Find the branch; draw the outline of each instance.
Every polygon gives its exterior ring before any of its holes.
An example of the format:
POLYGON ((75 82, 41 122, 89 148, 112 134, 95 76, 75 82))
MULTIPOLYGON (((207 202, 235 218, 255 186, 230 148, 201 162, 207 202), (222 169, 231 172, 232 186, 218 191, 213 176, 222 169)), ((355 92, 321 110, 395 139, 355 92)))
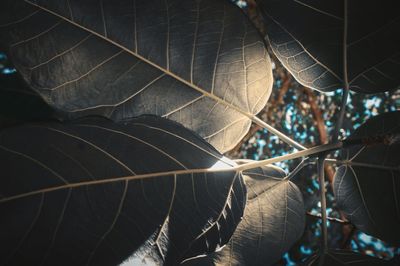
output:
POLYGON ((255 0, 245 0, 246 3, 247 1, 247 8, 244 10, 247 15, 253 24, 264 37, 266 34, 266 29, 264 21, 260 13, 258 7, 257 9, 257 4, 255 0))
POLYGON ((321 145, 322 144, 328 143, 328 139, 325 124, 322 113, 317 103, 317 98, 313 91, 310 89, 306 87, 305 86, 303 90, 306 95, 307 95, 308 99, 308 103, 310 104, 310 108, 311 110, 316 123, 320 138, 321 145))

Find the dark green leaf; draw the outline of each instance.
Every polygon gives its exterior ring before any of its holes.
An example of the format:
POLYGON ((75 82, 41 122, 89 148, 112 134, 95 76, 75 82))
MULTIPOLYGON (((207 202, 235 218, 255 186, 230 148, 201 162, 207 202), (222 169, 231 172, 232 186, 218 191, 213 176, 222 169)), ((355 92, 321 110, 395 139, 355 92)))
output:
POLYGON ((309 258, 303 265, 312 266, 338 266, 342 265, 361 266, 396 266, 389 262, 384 260, 346 250, 329 250, 328 252, 322 255, 315 255, 309 258))
POLYGON ((186 261, 183 265, 272 265, 278 261, 302 235, 305 223, 305 214, 303 200, 301 193, 297 186, 285 178, 285 172, 281 169, 274 166, 267 166, 265 167, 246 171, 244 178, 248 193, 248 198, 243 219, 238 226, 230 241, 223 249, 208 256, 193 258, 186 261))
POLYGON ((143 114, 153 114, 166 117, 179 122, 198 133, 220 151, 224 152, 234 147, 247 132, 251 123, 250 119, 264 107, 270 95, 272 86, 272 71, 269 57, 262 39, 239 9, 225 0, 135 0, 55 1, 41 0, 37 1, 5 0, 0 3, 0 43, 6 46, 11 59, 28 84, 44 98, 49 104, 69 117, 77 117, 92 114, 107 116, 115 121, 143 114))
POLYGON ((256 0, 264 14, 268 40, 274 52, 282 63, 296 78, 302 85, 322 91, 331 91, 344 86, 345 74, 347 75, 350 89, 359 92, 368 93, 388 91, 400 87, 400 14, 397 7, 398 3, 396 0, 387 0, 383 2, 375 1, 327 0, 256 0))
POLYGON ((395 245, 400 245, 400 140, 399 136, 400 132, 400 111, 383 114, 370 119, 353 133, 346 142, 350 142, 357 139, 364 139, 365 144, 354 145, 342 150, 341 159, 345 161, 345 164, 339 167, 335 175, 334 184, 334 191, 338 206, 344 211, 348 218, 358 229, 395 245), (373 136, 381 136, 380 139, 384 136, 385 142, 380 144, 373 143, 374 139, 373 136))
MULTIPOLYGON (((55 123, 37 124, 5 129, 0 133, 0 158, 1 166, 0 191, 0 265, 116 265, 131 255, 135 258, 145 258, 156 264, 176 265, 184 258, 201 254, 208 250, 196 249, 198 241, 207 241, 212 238, 196 240, 217 223, 222 212, 239 220, 243 213, 243 207, 246 196, 240 173, 233 171, 214 173, 196 169, 206 169, 222 166, 229 169, 234 163, 224 157, 199 137, 176 123, 153 116, 145 116, 120 124, 98 118, 90 118, 64 125, 55 123), (229 211, 226 204, 231 204, 229 211)), ((211 232, 221 234, 226 240, 237 225, 231 222, 230 227, 211 232)))

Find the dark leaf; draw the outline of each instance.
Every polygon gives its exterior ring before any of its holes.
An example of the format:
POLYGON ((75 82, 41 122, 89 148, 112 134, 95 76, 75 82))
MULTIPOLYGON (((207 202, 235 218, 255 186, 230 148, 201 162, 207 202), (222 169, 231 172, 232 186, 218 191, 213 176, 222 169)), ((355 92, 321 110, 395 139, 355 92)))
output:
POLYGON ((329 250, 328 252, 322 255, 315 255, 309 258, 303 265, 312 266, 338 266, 342 265, 361 266, 396 266, 389 262, 384 260, 346 250, 329 250))
POLYGON ((238 226, 234 234, 229 242, 223 249, 208 256, 193 258, 186 261, 183 265, 272 265, 278 261, 302 235, 305 224, 305 214, 303 200, 301 193, 295 184, 284 178, 286 173, 280 168, 273 166, 264 167, 246 171, 244 178, 248 194, 248 198, 243 219, 238 226))
POLYGON ((32 91, 15 75, 0 75, 0 128, 2 128, 18 124, 28 121, 34 121, 47 120, 52 118, 53 111, 36 93, 32 91))
POLYGON ((400 84, 400 14, 397 7, 398 3, 396 0, 388 0, 383 2, 375 1, 326 0, 256 0, 264 13, 268 40, 274 52, 282 63, 296 78, 302 85, 322 91, 331 91, 344 86, 345 74, 348 76, 349 88, 354 91, 365 93, 381 92, 396 89, 400 84))
POLYGON ((11 59, 28 84, 52 106, 62 112, 64 116, 77 117, 92 114, 107 116, 116 121, 142 114, 153 114, 166 117, 179 122, 198 133, 220 151, 224 152, 234 147, 247 132, 251 123, 250 119, 265 106, 272 89, 272 72, 270 60, 262 39, 239 9, 225 0, 134 0, 56 1, 40 0, 36 1, 6 0, 0 3, 0 43, 6 46, 11 59))
MULTIPOLYGON (((205 170, 215 167, 231 168, 234 163, 221 155, 199 137, 176 123, 153 116, 144 116, 119 125, 105 119, 95 118, 86 119, 68 124, 35 124, 2 130, 0 137, 0 160, 1 164, 0 193, 0 265, 116 265, 131 255, 135 258, 144 258, 156 264, 176 265, 184 258, 201 254, 208 250, 194 249, 195 240, 216 223, 228 203, 234 205, 228 214, 240 219, 243 213, 242 207, 246 197, 240 173, 233 171, 214 173, 205 170)), ((233 228, 221 230, 221 235, 232 233, 237 225, 230 224, 233 228)))
POLYGON ((366 141, 366 144, 354 145, 344 149, 341 154, 341 159, 345 161, 344 165, 340 166, 337 170, 334 181, 334 191, 338 207, 344 211, 348 218, 358 229, 395 245, 400 246, 400 240, 400 149, 400 111, 387 113, 371 118, 351 135, 347 141, 348 142, 358 139, 374 139, 373 136, 386 136, 386 142, 379 144, 373 143, 366 141))

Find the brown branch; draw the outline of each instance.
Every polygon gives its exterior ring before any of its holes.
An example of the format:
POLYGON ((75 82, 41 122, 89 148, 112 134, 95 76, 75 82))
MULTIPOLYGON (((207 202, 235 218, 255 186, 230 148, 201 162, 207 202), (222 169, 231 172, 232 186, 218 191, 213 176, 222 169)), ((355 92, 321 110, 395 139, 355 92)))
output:
MULTIPOLYGON (((304 92, 307 96, 308 102, 310 104, 310 108, 312 113, 315 120, 319 135, 320 144, 324 144, 328 143, 329 140, 323 117, 323 115, 317 103, 317 97, 314 93, 310 88, 304 87, 304 92)), ((333 184, 333 181, 335 172, 331 165, 325 164, 325 172, 327 176, 330 183, 333 184)))
POLYGON ((274 103, 276 106, 276 107, 281 105, 285 102, 283 101, 284 97, 288 91, 292 83, 292 78, 290 74, 288 72, 286 76, 283 80, 283 82, 281 88, 280 88, 277 96, 274 102, 274 103))
POLYGON ((313 91, 309 88, 304 87, 304 92, 307 96, 308 100, 309 105, 310 103, 310 108, 313 114, 319 134, 320 138, 320 144, 325 144, 329 141, 327 135, 327 133, 322 113, 317 103, 317 98, 313 91))
POLYGON ((247 9, 246 7, 245 12, 251 21, 261 34, 264 36, 266 35, 266 27, 264 21, 260 12, 258 8, 257 9, 257 4, 255 0, 246 0, 247 4, 247 9))
POLYGON ((357 230, 357 229, 354 225, 350 224, 352 225, 344 226, 343 230, 344 232, 344 239, 341 246, 342 249, 350 249, 350 247, 351 241, 353 237, 357 230))

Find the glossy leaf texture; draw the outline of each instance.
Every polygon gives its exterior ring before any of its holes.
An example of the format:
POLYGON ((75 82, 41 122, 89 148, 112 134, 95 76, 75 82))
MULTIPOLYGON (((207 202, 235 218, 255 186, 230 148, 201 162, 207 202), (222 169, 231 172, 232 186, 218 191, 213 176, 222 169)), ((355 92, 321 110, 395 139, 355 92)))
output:
POLYGON ((351 135, 346 142, 351 142, 358 139, 365 139, 365 144, 357 145, 344 149, 341 153, 341 159, 345 161, 343 165, 338 168, 334 180, 334 191, 338 208, 344 211, 348 218, 358 229, 395 245, 400 246, 400 158, 400 111, 387 113, 371 118, 351 135), (384 142, 376 145, 374 136, 379 136, 384 138, 384 142))
POLYGON ((94 114, 110 117, 115 121, 144 114, 153 114, 174 120, 195 131, 223 153, 234 147, 247 132, 251 123, 251 118, 265 106, 272 89, 272 69, 269 57, 262 39, 238 7, 224 0, 138 0, 54 1, 40 0, 36 1, 6 0, 0 3, 0 43, 7 47, 11 59, 28 84, 65 117, 79 117, 94 114))
POLYGON ((267 34, 267 38, 275 54, 282 63, 302 85, 322 91, 331 91, 345 86, 346 75, 350 90, 365 93, 375 93, 387 91, 398 88, 400 84, 400 16, 397 6, 398 2, 394 0, 388 0, 383 3, 376 1, 365 1, 335 0, 322 1, 314 0, 256 0, 264 15, 267 34))
POLYGON ((117 265, 127 258, 145 259, 157 265, 175 265, 185 258, 205 253, 198 241, 211 241, 216 238, 213 234, 219 234, 223 239, 230 238, 224 234, 232 234, 243 214, 246 195, 241 174, 232 169, 234 162, 226 159, 200 137, 172 121, 153 116, 144 116, 119 124, 100 118, 88 118, 68 124, 46 123, 3 129, 0 134, 0 159, 2 168, 0 182, 0 265, 117 265), (213 227, 222 215, 232 216, 233 221, 228 228, 217 230, 213 227), (215 166, 228 168, 227 172, 208 172, 215 166), (208 238, 197 239, 208 231, 208 238))
POLYGON ((23 123, 25 122, 40 121, 52 119, 53 111, 42 99, 39 95, 32 91, 30 89, 22 80, 12 75, 2 75, 0 78, 0 129, 23 123))
POLYGON ((380 259, 370 256, 361 254, 346 250, 330 250, 325 253, 321 256, 322 255, 315 255, 309 258, 303 265, 308 266, 338 266, 342 265, 361 266, 396 266, 388 261, 380 259))
POLYGON ((208 256, 202 256, 186 260, 183 265, 274 265, 290 248, 303 234, 305 223, 305 215, 303 199, 300 191, 295 184, 284 178, 286 175, 282 169, 274 166, 265 166, 265 167, 244 171, 244 178, 248 194, 247 202, 243 219, 238 226, 235 232, 227 245, 220 250, 208 256))

